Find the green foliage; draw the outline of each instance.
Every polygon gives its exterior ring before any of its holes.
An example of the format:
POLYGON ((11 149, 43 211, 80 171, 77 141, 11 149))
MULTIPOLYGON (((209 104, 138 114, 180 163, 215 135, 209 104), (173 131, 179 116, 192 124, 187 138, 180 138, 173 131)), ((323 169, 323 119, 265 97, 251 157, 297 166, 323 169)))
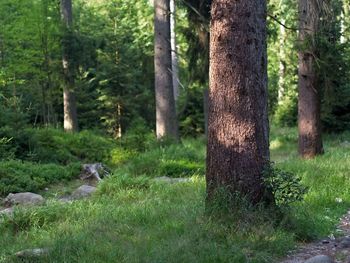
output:
POLYGON ((0 243, 0 259, 6 262, 16 262, 12 255, 17 251, 30 247, 50 247, 50 253, 46 262, 64 261, 69 262, 90 262, 92 258, 100 262, 115 262, 115 258, 127 262, 137 262, 141 259, 150 262, 246 262, 248 257, 251 262, 272 262, 277 261, 296 245, 296 240, 306 241, 336 233, 332 232, 341 215, 348 210, 350 199, 349 191, 350 183, 348 172, 350 168, 348 148, 342 143, 349 138, 349 134, 325 136, 326 154, 313 160, 302 160, 289 152, 295 152, 296 129, 272 127, 272 156, 277 162, 274 174, 282 174, 277 169, 302 177, 302 182, 309 190, 301 202, 292 203, 283 209, 283 216, 263 207, 253 207, 240 198, 232 198, 230 207, 226 202, 218 202, 218 207, 231 213, 221 212, 216 215, 205 213, 205 182, 202 169, 187 183, 171 184, 159 184, 150 179, 154 176, 151 169, 144 172, 147 167, 176 160, 185 160, 203 167, 205 158, 204 143, 199 140, 184 140, 182 145, 175 145, 158 147, 136 156, 115 170, 112 176, 99 185, 97 194, 90 200, 63 205, 53 201, 44 206, 27 210, 16 209, 14 218, 5 218, 0 227, 1 236, 0 243))
POLYGON ((0 160, 4 160, 13 159, 15 155, 15 150, 11 147, 10 143, 12 139, 10 139, 5 137, 0 139, 0 160))
POLYGON ((75 162, 91 163, 92 162, 102 162, 107 164, 111 164, 111 151, 116 148, 116 142, 109 138, 90 131, 83 131, 79 133, 66 133, 62 130, 50 128, 42 129, 26 129, 15 131, 12 129, 4 129, 0 129, 0 138, 11 138, 3 147, 9 150, 8 154, 14 153, 13 157, 25 160, 44 163, 48 163, 67 164, 75 162))
POLYGON ((292 127, 296 125, 297 123, 298 110, 298 106, 297 97, 294 91, 292 91, 287 94, 285 94, 285 96, 283 100, 277 107, 274 114, 273 119, 276 124, 282 126, 292 127))
POLYGON ((0 162, 0 196, 4 196, 9 193, 30 191, 31 192, 35 192, 42 189, 50 184, 59 182, 60 181, 67 181, 77 177, 80 173, 80 163, 73 163, 67 166, 61 166, 53 164, 37 164, 29 162, 25 162, 12 160, 13 161, 6 161, 0 162))
POLYGON ((303 200, 304 196, 307 192, 307 188, 301 183, 301 177, 288 171, 284 171, 275 167, 273 163, 269 164, 264 171, 264 183, 269 190, 273 194, 275 202, 277 206, 282 207, 288 206, 292 203, 303 200))
POLYGON ((142 152, 151 148, 153 144, 155 144, 156 139, 154 133, 147 127, 146 123, 143 119, 137 118, 131 123, 129 128, 125 135, 121 136, 123 137, 119 139, 120 144, 126 149, 133 151, 142 152))
POLYGON ((40 161, 46 163, 51 163, 70 164, 68 163, 79 161, 84 163, 99 162, 109 163, 111 152, 115 145, 115 142, 111 139, 101 136, 89 131, 83 131, 79 133, 66 133, 60 130, 54 129, 38 129, 36 130, 28 130, 31 134, 29 145, 31 153, 30 158, 34 161, 40 161))

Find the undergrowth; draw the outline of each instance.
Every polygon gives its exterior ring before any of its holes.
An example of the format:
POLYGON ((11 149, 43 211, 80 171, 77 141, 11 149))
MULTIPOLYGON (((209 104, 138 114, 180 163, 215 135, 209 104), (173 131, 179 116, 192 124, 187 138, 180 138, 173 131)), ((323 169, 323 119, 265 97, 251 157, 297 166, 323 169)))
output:
POLYGON ((50 248, 50 254, 41 262, 238 262, 276 262, 299 241, 308 241, 332 234, 336 235, 335 226, 340 216, 350 208, 350 179, 348 175, 350 168, 350 149, 345 142, 350 140, 347 134, 326 136, 325 143, 326 154, 313 160, 300 160, 296 154, 296 136, 295 129, 279 129, 273 128, 271 154, 277 168, 300 177, 301 183, 309 189, 302 201, 290 204, 283 212, 283 216, 276 216, 273 210, 250 206, 238 201, 235 210, 228 213, 206 214, 205 209, 205 181, 204 174, 205 152, 204 142, 199 140, 185 140, 181 145, 155 146, 144 152, 129 155, 128 159, 115 169, 113 175, 100 184, 97 192, 91 199, 64 204, 51 200, 45 206, 24 210, 16 209, 14 218, 5 218, 0 225, 0 262, 20 262, 12 255, 17 251, 28 248, 45 247, 50 248), (153 178, 158 176, 191 177, 189 182, 174 184, 157 182, 153 178))

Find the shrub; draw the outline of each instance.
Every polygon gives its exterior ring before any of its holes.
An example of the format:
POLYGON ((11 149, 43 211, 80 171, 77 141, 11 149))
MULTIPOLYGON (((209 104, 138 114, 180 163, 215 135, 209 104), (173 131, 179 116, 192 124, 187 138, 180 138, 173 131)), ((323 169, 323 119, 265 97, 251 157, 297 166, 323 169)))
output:
POLYGON ((26 162, 11 160, 13 161, 6 161, 0 163, 0 196, 4 196, 12 192, 24 192, 26 191, 35 192, 47 186, 47 185, 61 181, 67 181, 72 179, 78 176, 80 172, 80 163, 73 163, 67 166, 61 166, 54 164, 35 164, 30 162, 26 162))
POLYGON ((51 162, 55 163, 66 164, 79 161, 84 162, 102 162, 109 163, 111 152, 115 144, 112 139, 106 137, 100 136, 88 131, 83 131, 79 133, 66 133, 63 131, 55 129, 39 129, 37 130, 32 130, 32 135, 29 142, 31 151, 33 153, 32 160, 47 163, 51 162))
POLYGON ((264 172, 264 182, 267 187, 273 194, 275 201, 276 205, 280 207, 287 206, 292 203, 297 201, 301 201, 307 192, 307 188, 301 184, 301 177, 298 176, 290 172, 286 171, 276 168, 273 164, 269 164, 264 172))

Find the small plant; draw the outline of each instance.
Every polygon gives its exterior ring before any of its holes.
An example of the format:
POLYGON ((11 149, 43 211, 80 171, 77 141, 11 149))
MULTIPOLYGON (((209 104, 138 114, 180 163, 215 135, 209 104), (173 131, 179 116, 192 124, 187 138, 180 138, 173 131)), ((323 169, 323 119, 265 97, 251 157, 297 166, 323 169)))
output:
POLYGON ((266 186, 272 193, 274 197, 276 205, 280 207, 287 206, 292 203, 303 200, 304 195, 306 194, 308 190, 307 187, 303 186, 301 182, 301 177, 293 173, 276 168, 272 162, 265 168, 264 175, 264 182, 266 186))

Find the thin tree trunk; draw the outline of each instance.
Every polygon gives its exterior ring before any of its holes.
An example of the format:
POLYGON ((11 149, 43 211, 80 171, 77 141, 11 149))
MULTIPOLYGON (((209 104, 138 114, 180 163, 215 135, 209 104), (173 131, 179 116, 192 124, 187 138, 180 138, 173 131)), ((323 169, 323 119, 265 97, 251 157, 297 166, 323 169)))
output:
POLYGON ((62 21, 64 25, 65 33, 63 47, 62 61, 64 76, 63 100, 64 106, 64 130, 68 132, 73 132, 78 131, 78 124, 76 104, 76 100, 74 92, 74 85, 75 87, 74 78, 74 70, 70 56, 71 51, 70 48, 71 37, 73 21, 72 10, 72 0, 61 0, 61 13, 62 21))
MULTIPOLYGON (((286 34, 286 30, 284 26, 280 25, 280 41, 279 60, 279 71, 278 90, 278 103, 282 105, 284 94, 285 96, 285 84, 286 64, 286 55, 285 50, 286 34)), ((285 24, 285 20, 281 20, 282 24, 285 24)))
POLYGON ((170 27, 171 37, 171 41, 172 69, 172 75, 173 89, 175 102, 177 101, 180 94, 180 92, 179 87, 180 89, 179 80, 178 59, 177 51, 176 30, 175 32, 176 26, 176 5, 175 0, 170 0, 170 27))
POLYGON ((341 17, 341 36, 340 40, 342 44, 346 43, 347 40, 348 42, 348 36, 349 32, 347 32, 349 29, 349 22, 350 8, 350 4, 349 0, 343 0, 343 3, 341 17))
POLYGON ((172 68, 170 34, 170 5, 169 0, 154 0, 155 15, 154 19, 155 31, 155 82, 156 104, 156 130, 157 138, 160 139, 164 137, 169 137, 178 140, 178 128, 175 104, 173 89, 172 74, 171 75, 172 68))
POLYGON ((299 51, 299 84, 298 120, 299 138, 299 154, 304 158, 312 158, 317 155, 323 153, 323 148, 321 132, 320 105, 320 89, 318 81, 317 74, 315 67, 315 59, 316 53, 315 35, 319 28, 319 23, 321 8, 318 4, 318 0, 299 0, 299 14, 300 26, 299 37, 300 43, 306 43, 301 51, 299 51))
POLYGON ((247 1, 215 0, 212 3, 210 35, 210 66, 209 117, 207 157, 207 193, 209 202, 214 197, 217 190, 223 187, 232 194, 239 193, 253 203, 264 201, 272 202, 271 195, 265 188, 263 182, 263 171, 269 163, 269 136, 267 98, 267 59, 266 36, 266 0, 247 1))

